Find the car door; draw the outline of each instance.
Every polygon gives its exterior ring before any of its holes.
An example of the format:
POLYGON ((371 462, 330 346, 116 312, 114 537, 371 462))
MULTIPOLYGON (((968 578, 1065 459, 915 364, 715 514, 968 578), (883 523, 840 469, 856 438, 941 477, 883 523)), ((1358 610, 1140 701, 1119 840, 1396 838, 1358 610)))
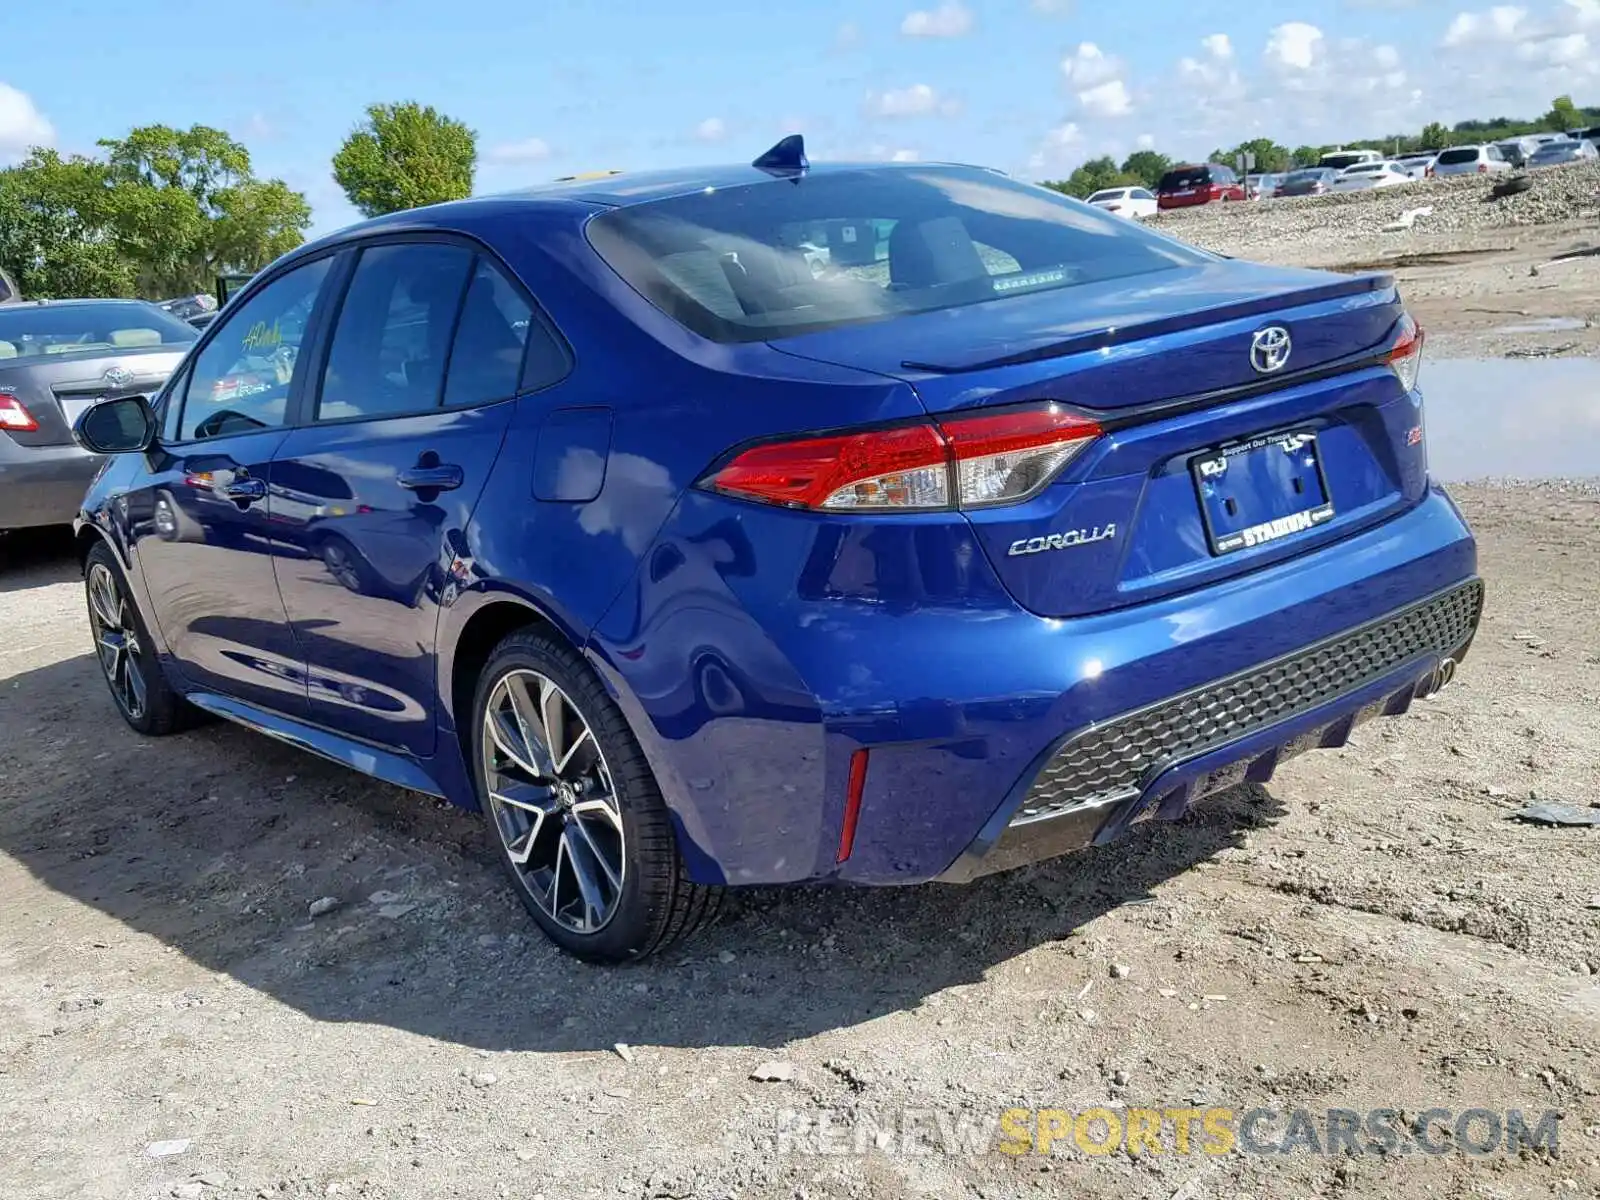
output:
POLYGON ((435 741, 435 631, 441 595, 470 517, 501 446, 519 388, 532 314, 531 303, 496 263, 468 244, 413 239, 367 245, 359 252, 328 338, 325 366, 307 397, 307 421, 283 440, 272 467, 273 493, 286 498, 276 569, 289 620, 304 651, 312 720, 356 738, 420 756, 432 754, 435 741))
POLYGON ((314 334, 331 260, 326 257, 289 268, 229 310, 183 367, 162 400, 162 437, 145 457, 146 473, 128 497, 138 563, 156 621, 180 673, 193 690, 225 696, 303 718, 306 704, 301 661, 277 588, 272 555, 272 498, 267 485, 273 456, 285 436, 305 373, 304 349, 314 334))

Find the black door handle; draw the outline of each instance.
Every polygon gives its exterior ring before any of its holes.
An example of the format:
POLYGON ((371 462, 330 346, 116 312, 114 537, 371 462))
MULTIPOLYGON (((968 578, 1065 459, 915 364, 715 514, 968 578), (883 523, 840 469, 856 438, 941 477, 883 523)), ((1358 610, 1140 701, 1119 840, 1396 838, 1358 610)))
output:
POLYGON ((460 488, 465 480, 462 468, 453 464, 439 464, 428 466, 417 466, 402 470, 398 476, 399 487, 413 491, 446 491, 460 488))

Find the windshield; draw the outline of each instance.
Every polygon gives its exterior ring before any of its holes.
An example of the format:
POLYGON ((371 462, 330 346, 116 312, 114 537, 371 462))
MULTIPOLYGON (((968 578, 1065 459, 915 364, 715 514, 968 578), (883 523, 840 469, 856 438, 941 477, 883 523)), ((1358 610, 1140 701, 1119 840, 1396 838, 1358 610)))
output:
POLYGON ((1089 202, 1103 201, 1126 198, 1126 189, 1107 189, 1095 193, 1089 197, 1089 202))
POLYGON ((1321 168, 1313 168, 1293 172, 1286 176, 1284 181, 1286 184, 1295 183, 1313 182, 1324 179, 1330 172, 1321 168))
POLYGON ((1476 147, 1468 147, 1447 150, 1442 153, 1437 161, 1441 164, 1449 165, 1476 162, 1480 155, 1480 150, 1476 147))
POLYGON ((13 306, 0 311, 0 358, 7 358, 115 352, 159 347, 185 346, 195 341, 199 333, 193 328, 152 305, 136 302, 108 302, 13 306))
POLYGON ((939 167, 853 170, 702 192, 612 210, 590 220, 590 244, 615 271, 659 308, 697 333, 720 342, 754 341, 951 308, 1209 262, 1210 256, 1050 190, 1021 184, 984 169, 939 167))
POLYGON ((1366 161, 1368 156, 1359 152, 1326 155, 1321 160, 1321 166, 1337 170, 1366 161))

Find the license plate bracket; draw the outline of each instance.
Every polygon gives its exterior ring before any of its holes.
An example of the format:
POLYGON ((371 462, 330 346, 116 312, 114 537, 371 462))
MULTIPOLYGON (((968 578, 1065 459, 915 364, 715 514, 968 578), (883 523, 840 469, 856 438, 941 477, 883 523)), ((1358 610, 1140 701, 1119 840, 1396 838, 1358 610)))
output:
POLYGON ((1336 515, 1315 430, 1299 429, 1277 432, 1216 448, 1188 460, 1211 553, 1217 557, 1288 538, 1329 522, 1336 515))

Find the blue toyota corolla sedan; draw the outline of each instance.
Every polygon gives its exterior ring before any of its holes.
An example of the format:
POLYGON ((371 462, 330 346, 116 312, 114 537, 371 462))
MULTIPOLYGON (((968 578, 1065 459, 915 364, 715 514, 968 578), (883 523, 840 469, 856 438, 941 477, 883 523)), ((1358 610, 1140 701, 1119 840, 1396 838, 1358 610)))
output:
POLYGON ((388 781, 484 812, 521 899, 551 940, 584 959, 611 962, 647 956, 704 921, 727 886, 825 880, 874 885, 963 880, 1105 841, 1241 780, 1265 781, 1290 754, 1343 744, 1358 720, 1397 713, 1449 682, 1473 637, 1483 603, 1472 534, 1426 468, 1420 333, 1387 275, 1333 275, 1232 262, 993 171, 956 165, 810 165, 793 137, 747 166, 596 177, 382 217, 300 248, 267 268, 221 313, 158 396, 106 401, 79 418, 79 440, 113 456, 87 495, 78 528, 93 637, 115 703, 136 731, 163 736, 205 713, 222 716, 388 781))

